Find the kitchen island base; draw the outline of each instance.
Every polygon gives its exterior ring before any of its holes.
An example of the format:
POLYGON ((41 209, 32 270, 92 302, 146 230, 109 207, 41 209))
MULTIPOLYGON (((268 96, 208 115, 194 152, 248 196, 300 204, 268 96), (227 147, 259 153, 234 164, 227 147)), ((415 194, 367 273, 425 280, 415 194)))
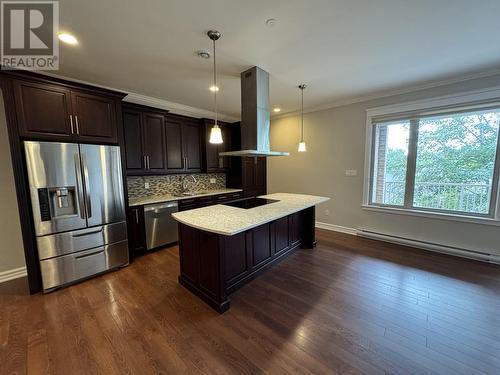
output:
POLYGON ((205 231, 183 224, 179 222, 179 242, 180 270, 179 283, 199 297, 221 314, 230 308, 229 295, 271 267, 285 258, 299 248, 313 248, 315 244, 314 226, 315 222, 315 206, 300 211, 231 236, 223 235, 205 231))

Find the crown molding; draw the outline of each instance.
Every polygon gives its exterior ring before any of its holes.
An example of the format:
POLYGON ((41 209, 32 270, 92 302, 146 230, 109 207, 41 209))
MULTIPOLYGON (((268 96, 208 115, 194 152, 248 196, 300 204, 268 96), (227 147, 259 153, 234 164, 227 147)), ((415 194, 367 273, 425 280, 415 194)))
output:
MULTIPOLYGON (((145 105, 157 108, 165 109, 172 113, 199 118, 214 118, 216 114, 212 111, 198 108, 181 104, 139 94, 133 93, 128 93, 124 100, 126 102, 145 105)), ((239 118, 218 113, 218 119, 227 122, 234 122, 239 121, 239 118)))
MULTIPOLYGON (((422 84, 408 86, 400 89, 385 90, 374 93, 351 98, 342 99, 325 104, 304 109, 304 113, 309 113, 321 111, 343 106, 374 100, 421 91, 424 90, 453 84, 498 75, 500 74, 500 68, 482 71, 443 80, 434 81, 422 84)), ((271 116, 271 120, 275 120, 288 117, 297 116, 301 114, 300 110, 296 110, 277 115, 271 116)))
MULTIPOLYGON (((212 111, 190 106, 161 99, 140 94, 135 93, 117 88, 93 83, 93 82, 86 81, 44 71, 37 71, 40 75, 62 79, 73 82, 97 87, 114 91, 118 91, 127 94, 123 101, 131 103, 140 104, 167 110, 171 113, 198 118, 214 118, 216 114, 212 111)), ((234 122, 239 121, 239 118, 220 113, 218 113, 218 119, 227 122, 234 122)))

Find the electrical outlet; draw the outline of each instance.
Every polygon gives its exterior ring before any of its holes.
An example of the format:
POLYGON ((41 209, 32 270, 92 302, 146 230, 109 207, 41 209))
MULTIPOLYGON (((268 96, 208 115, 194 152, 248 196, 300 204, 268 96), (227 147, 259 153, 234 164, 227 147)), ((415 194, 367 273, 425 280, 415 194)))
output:
POLYGON ((325 209, 324 214, 326 215, 324 216, 329 216, 330 212, 329 209, 325 209))
POLYGON ((349 170, 345 170, 345 175, 348 176, 357 176, 357 170, 353 169, 347 169, 349 170))
POLYGON ((144 185, 144 187, 145 189, 149 189, 150 187, 150 183, 149 182, 145 182, 144 185))
POLYGON ((210 182, 211 184, 215 184, 216 183, 216 179, 214 178, 210 178, 210 182))

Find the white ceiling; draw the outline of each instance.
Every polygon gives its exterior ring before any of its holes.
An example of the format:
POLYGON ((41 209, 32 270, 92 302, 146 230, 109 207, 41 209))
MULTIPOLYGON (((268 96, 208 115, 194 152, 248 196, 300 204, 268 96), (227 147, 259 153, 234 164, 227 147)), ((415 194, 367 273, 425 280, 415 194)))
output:
POLYGON ((239 116, 240 104, 239 72, 257 64, 271 74, 271 104, 280 106, 285 113, 299 109, 301 92, 295 86, 303 82, 307 84, 306 107, 316 107, 335 101, 395 88, 450 78, 454 76, 500 67, 500 21, 500 1, 490 0, 250 0, 61 0, 60 5, 60 28, 74 33, 81 43, 76 48, 61 44, 60 75, 204 109, 212 109, 213 101, 210 90, 212 61, 197 58, 195 50, 211 48, 211 42, 205 34, 208 29, 215 28, 224 34, 216 46, 220 86, 220 111, 232 116, 239 116), (271 29, 264 24, 267 18, 277 18, 277 25, 271 29))

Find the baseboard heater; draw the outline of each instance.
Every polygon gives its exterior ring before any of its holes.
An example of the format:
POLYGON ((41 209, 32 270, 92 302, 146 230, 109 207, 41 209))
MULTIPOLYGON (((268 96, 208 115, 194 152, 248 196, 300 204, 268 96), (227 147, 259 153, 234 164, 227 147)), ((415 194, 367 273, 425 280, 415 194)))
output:
POLYGON ((402 245, 419 248, 435 252, 443 253, 456 256, 477 260, 491 263, 500 264, 500 255, 492 254, 473 250, 454 247, 422 241, 391 235, 371 231, 364 229, 358 229, 356 234, 361 237, 399 244, 402 245))

